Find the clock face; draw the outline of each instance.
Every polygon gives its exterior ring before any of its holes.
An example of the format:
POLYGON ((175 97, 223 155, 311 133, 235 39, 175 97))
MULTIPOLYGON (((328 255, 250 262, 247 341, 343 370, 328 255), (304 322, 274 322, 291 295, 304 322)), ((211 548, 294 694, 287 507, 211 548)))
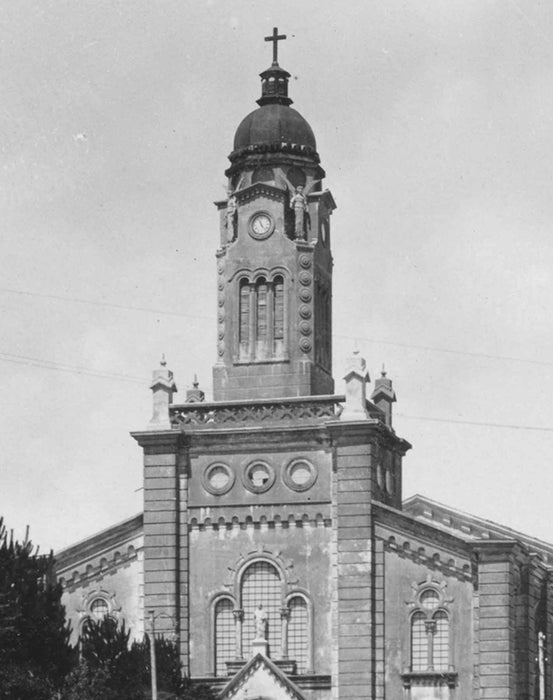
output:
POLYGON ((265 213, 258 213, 251 218, 250 225, 250 233, 255 238, 262 239, 267 237, 272 233, 273 227, 273 222, 271 217, 265 213))

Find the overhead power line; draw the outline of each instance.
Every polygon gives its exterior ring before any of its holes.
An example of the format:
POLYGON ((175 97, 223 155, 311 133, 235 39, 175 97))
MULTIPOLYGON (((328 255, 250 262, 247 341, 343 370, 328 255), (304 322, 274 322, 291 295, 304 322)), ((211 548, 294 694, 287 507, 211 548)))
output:
MULTIPOLYGON (((0 361, 29 365, 39 368, 66 372, 81 375, 125 381, 146 385, 148 380, 128 375, 99 371, 88 367, 69 365, 48 360, 0 352, 0 361)), ((479 427, 499 428, 529 431, 553 432, 553 427, 483 422, 460 419, 454 419, 425 416, 413 416, 396 412, 396 416, 404 419, 464 425, 479 427)))
MULTIPOLYGON (((539 366, 553 366, 553 362, 513 356, 498 355, 476 351, 465 351, 427 345, 416 344, 383 339, 334 333, 333 337, 348 339, 354 341, 363 341, 371 343, 418 350, 493 360, 531 364, 539 366)), ((130 305, 58 295, 6 288, 0 288, 0 292, 32 297, 44 298, 58 301, 124 310, 176 317, 189 318, 212 321, 213 317, 209 315, 192 314, 170 310, 130 305)))
POLYGON ((0 352, 0 361, 18 364, 82 375, 98 377, 138 383, 143 385, 147 384, 147 380, 120 373, 115 373, 98 370, 89 367, 73 365, 47 360, 10 353, 0 352))
POLYGON ((412 416, 399 413, 395 413, 396 416, 407 419, 434 422, 484 427, 532 431, 553 432, 553 427, 524 425, 516 424, 509 424, 485 422, 473 421, 461 419, 452 419, 424 416, 412 416))

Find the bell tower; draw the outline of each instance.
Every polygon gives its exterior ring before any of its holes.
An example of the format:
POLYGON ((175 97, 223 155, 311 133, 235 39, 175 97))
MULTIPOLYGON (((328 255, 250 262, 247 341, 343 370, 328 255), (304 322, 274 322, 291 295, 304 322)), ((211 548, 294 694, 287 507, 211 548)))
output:
POLYGON ((259 107, 244 118, 236 131, 233 150, 229 156, 230 166, 225 173, 228 180, 227 199, 215 203, 220 213, 220 246, 217 252, 218 316, 217 362, 214 367, 214 401, 222 401, 333 394, 331 331, 332 259, 330 244, 330 216, 336 205, 330 192, 322 186, 325 174, 321 166, 313 131, 305 119, 293 108, 288 92, 289 73, 278 65, 278 41, 287 38, 275 29, 266 41, 273 41, 273 63, 261 75, 261 96, 257 101, 259 107))

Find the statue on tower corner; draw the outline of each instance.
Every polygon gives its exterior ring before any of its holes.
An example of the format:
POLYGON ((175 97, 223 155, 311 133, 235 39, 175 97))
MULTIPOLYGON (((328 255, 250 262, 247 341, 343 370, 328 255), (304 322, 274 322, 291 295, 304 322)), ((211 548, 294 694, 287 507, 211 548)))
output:
POLYGON ((236 195, 240 190, 244 180, 243 176, 234 190, 230 186, 227 190, 227 204, 225 216, 225 223, 227 231, 227 243, 231 243, 237 238, 237 223, 238 201, 236 195))
POLYGON ((310 218, 308 208, 307 196, 311 191, 322 180, 314 180, 307 188, 300 184, 294 187, 290 181, 283 174, 282 177, 290 193, 290 199, 289 204, 294 213, 294 238, 298 240, 306 240, 308 231, 311 227, 310 218))

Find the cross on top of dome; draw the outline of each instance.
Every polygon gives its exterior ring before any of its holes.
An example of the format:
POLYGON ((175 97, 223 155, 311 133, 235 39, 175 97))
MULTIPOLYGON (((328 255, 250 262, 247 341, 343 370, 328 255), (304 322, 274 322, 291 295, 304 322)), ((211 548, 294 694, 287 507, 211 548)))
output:
POLYGON ((268 36, 263 39, 266 41, 271 41, 273 44, 273 59, 272 64, 273 66, 278 65, 278 41, 284 40, 288 37, 284 34, 278 35, 278 28, 274 26, 272 35, 268 36))

